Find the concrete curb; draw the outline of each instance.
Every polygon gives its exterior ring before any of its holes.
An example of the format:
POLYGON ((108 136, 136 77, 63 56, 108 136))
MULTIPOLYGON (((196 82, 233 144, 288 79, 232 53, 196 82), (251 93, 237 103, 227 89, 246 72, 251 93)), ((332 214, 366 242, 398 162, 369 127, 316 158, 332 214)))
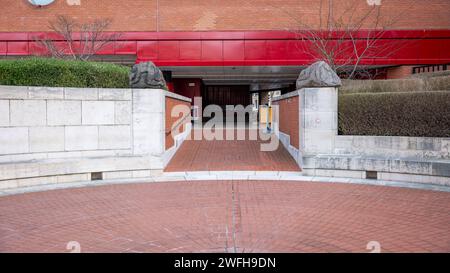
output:
POLYGON ((323 177, 319 176, 305 176, 300 173, 295 172, 261 171, 200 171, 198 172, 168 172, 155 176, 143 178, 110 179, 106 180, 74 182, 61 184, 51 184, 12 189, 7 189, 0 191, 0 197, 4 196, 28 193, 62 189, 78 188, 100 186, 124 184, 163 182, 178 182, 182 181, 191 182, 213 180, 211 181, 230 180, 240 181, 251 180, 284 181, 287 182, 303 182, 326 183, 342 183, 381 186, 395 187, 437 191, 450 192, 450 187, 445 186, 406 182, 350 178, 323 177))

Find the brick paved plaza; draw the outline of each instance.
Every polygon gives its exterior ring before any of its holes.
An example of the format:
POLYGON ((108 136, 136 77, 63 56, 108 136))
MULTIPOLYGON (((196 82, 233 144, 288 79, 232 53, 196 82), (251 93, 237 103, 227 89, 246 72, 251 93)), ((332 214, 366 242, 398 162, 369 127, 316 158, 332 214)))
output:
MULTIPOLYGON (((276 255, 272 253, 450 253, 450 0, 409 1, 353 0, 240 1, 174 0, 103 1, 59 0, 3 0, 0 21, 0 253, 178 253, 174 255, 144 255, 144 267, 154 271, 158 264, 166 267, 161 272, 202 272, 213 271, 284 272, 288 267, 307 268, 297 255, 276 255), (227 260, 209 261, 209 257, 233 257, 227 260)), ((313 260, 305 258, 317 268, 323 265, 356 267, 355 258, 348 264, 313 260)), ((116 259, 103 262, 96 258, 102 269, 111 264, 117 271, 116 259)), ((415 268, 415 257, 404 262, 396 256, 395 261, 415 268)), ((24 265, 39 265, 28 260, 13 267, 24 265)), ((53 263, 38 259, 48 269, 53 263)), ((381 255, 361 255, 372 258, 381 255)))
POLYGON ((267 181, 207 181, 187 182, 176 182, 115 185, 58 190, 0 197, 0 252, 67 252, 66 247, 69 241, 80 242, 82 252, 348 252, 368 252, 366 246, 369 241, 379 241, 382 252, 450 252, 450 193, 444 192, 377 186, 305 182, 267 181))

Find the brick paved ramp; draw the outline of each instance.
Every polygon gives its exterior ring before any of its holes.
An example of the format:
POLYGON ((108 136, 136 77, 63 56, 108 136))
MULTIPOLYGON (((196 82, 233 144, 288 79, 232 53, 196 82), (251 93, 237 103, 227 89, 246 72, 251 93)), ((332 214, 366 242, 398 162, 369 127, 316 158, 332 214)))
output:
MULTIPOLYGON (((260 151, 261 144, 269 142, 260 139, 256 140, 249 140, 249 133, 246 129, 246 140, 216 140, 209 141, 205 139, 197 140, 190 139, 185 141, 164 170, 168 172, 179 171, 301 171, 297 164, 280 142, 276 151, 260 151)), ((223 139, 225 139, 225 135, 222 131, 223 139)), ((234 131, 236 138, 237 139, 237 135, 234 131)))
POLYGON ((79 241, 82 252, 292 252, 367 252, 366 248, 368 241, 379 241, 383 252, 450 252, 450 193, 378 186, 305 182, 241 181, 206 181, 202 182, 175 182, 114 185, 61 190, 0 197, 0 252, 65 252, 68 241, 79 241))

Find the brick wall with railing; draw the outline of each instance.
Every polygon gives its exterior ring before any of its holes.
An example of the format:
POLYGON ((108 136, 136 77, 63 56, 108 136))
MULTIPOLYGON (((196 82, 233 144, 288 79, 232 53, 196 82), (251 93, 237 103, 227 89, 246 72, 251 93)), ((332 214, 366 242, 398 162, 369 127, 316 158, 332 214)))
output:
POLYGON ((167 150, 171 148, 175 145, 175 137, 179 134, 184 132, 187 128, 187 124, 191 122, 190 113, 191 103, 189 102, 170 97, 166 97, 165 100, 165 149, 167 150))

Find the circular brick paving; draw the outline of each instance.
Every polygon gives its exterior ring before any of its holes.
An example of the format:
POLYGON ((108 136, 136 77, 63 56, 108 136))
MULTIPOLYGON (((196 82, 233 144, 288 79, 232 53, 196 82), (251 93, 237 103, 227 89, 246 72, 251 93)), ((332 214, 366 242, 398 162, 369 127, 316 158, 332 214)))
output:
POLYGON ((372 241, 379 242, 382 252, 450 252, 450 193, 399 188, 362 185, 298 182, 253 181, 203 181, 114 185, 60 190, 0 197, 0 252, 67 252, 67 242, 75 241, 79 243, 82 252, 348 252, 368 252, 367 244, 372 241))

